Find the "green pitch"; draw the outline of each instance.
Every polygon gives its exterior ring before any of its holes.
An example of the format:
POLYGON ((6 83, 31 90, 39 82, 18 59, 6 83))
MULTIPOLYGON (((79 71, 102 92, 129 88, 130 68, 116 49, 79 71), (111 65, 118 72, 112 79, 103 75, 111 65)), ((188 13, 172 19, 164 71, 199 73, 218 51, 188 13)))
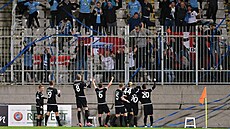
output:
MULTIPOLYGON (((125 128, 125 127, 0 127, 0 129, 118 129, 125 128)), ((183 128, 164 128, 167 129, 185 129, 183 128)), ((224 128, 208 128, 211 129, 226 129, 224 128)), ((143 128, 132 128, 135 129, 145 129, 143 128)), ((203 129, 201 128, 195 128, 198 129, 203 129)), ((163 128, 158 128, 161 129, 165 129, 163 128)), ((128 129, 128 127, 126 127, 126 128, 128 129)), ((148 129, 147 127, 146 129, 148 129)))

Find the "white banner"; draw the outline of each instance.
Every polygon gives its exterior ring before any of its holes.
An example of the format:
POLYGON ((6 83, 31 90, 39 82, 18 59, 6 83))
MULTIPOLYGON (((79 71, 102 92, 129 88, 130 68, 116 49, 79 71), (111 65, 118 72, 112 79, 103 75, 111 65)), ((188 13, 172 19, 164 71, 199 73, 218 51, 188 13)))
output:
MULTIPOLYGON (((9 105, 8 108, 8 117, 9 123, 8 121, 8 126, 36 126, 37 111, 35 106, 27 105, 9 105)), ((72 106, 70 105, 58 105, 60 119, 63 126, 71 126, 72 124, 72 106)), ((48 126, 57 126, 56 118, 54 113, 53 111, 50 115, 47 125, 48 126)), ((47 107, 45 104, 44 109, 44 119, 47 107)), ((44 121, 43 119, 43 123, 44 125, 44 121)))

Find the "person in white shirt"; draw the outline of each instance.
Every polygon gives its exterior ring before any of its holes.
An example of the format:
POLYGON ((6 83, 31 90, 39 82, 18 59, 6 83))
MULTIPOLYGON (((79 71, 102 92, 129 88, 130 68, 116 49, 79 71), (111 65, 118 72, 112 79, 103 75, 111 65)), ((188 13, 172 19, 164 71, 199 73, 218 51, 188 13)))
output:
POLYGON ((189 26, 192 25, 196 25, 197 22, 197 18, 196 18, 198 14, 196 11, 193 11, 191 6, 188 6, 188 10, 186 16, 185 21, 189 26))
POLYGON ((103 68, 105 71, 103 73, 103 81, 107 81, 107 79, 110 79, 113 75, 113 71, 115 67, 114 65, 115 63, 113 59, 112 54, 111 55, 110 51, 105 51, 105 55, 104 56, 101 54, 100 54, 103 67, 103 68))
POLYGON ((194 32, 195 31, 195 27, 197 24, 197 18, 196 18, 198 14, 197 12, 193 10, 191 6, 189 4, 187 11, 186 17, 185 18, 185 22, 187 25, 187 32, 191 31, 194 32))

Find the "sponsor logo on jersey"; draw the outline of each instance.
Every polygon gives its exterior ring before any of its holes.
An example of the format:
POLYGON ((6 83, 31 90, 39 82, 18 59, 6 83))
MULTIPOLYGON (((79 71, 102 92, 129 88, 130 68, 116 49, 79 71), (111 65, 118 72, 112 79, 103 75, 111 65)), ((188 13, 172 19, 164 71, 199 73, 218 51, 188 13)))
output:
POLYGON ((17 121, 21 121, 23 118, 23 114, 20 112, 15 112, 14 115, 14 119, 17 121))

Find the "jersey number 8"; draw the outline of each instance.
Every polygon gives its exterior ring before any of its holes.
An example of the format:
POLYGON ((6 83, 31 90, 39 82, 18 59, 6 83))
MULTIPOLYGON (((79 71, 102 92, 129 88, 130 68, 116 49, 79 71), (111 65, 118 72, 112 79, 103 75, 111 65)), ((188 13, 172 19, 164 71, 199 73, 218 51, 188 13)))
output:
POLYGON ((75 87, 77 92, 80 92, 80 88, 79 85, 76 85, 75 87))
POLYGON ((48 94, 48 98, 51 98, 52 94, 52 92, 50 91, 46 94, 48 94))

